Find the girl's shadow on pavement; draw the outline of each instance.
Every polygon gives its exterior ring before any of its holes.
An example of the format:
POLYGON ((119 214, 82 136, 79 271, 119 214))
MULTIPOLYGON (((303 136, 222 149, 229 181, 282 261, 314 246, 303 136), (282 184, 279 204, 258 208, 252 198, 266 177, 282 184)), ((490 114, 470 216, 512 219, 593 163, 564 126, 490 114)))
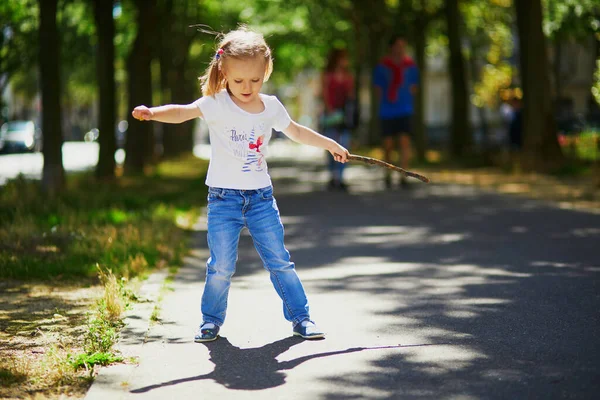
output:
MULTIPOLYGON (((281 371, 290 370, 306 361, 317 358, 356 352, 372 348, 366 347, 359 347, 304 356, 289 361, 279 362, 276 358, 293 346, 303 342, 303 340, 295 337, 290 337, 256 348, 242 349, 232 345, 226 337, 220 337, 217 341, 204 343, 209 350, 210 360, 216 365, 212 373, 173 380, 132 390, 131 393, 142 393, 155 389, 187 382, 211 379, 227 388, 237 390, 260 390, 279 386, 285 383, 286 374, 281 371)), ((399 345, 385 347, 403 347, 399 345)), ((376 349, 382 347, 372 347, 376 349)))

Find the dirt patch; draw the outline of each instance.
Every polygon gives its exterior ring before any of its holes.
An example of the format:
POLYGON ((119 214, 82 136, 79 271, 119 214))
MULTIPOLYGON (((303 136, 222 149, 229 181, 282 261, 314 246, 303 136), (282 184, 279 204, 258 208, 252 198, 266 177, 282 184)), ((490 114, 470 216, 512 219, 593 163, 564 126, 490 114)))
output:
POLYGON ((102 294, 102 287, 98 285, 64 284, 53 282, 49 284, 9 281, 0 283, 0 398, 84 398, 90 382, 85 371, 75 372, 66 362, 67 355, 82 352, 82 337, 86 329, 87 315, 93 304, 102 294))

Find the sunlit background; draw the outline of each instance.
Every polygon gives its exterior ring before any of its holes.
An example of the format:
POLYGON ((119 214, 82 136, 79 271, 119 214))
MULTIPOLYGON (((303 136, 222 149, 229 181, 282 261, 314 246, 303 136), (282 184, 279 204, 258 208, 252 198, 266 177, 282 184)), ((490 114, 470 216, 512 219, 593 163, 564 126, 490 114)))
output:
POLYGON ((112 364, 128 375, 113 374, 113 393, 141 397, 144 390, 157 398, 192 398, 200 394, 218 398, 447 399, 595 398, 599 390, 599 355, 600 123, 600 3, 595 0, 0 0, 0 398, 84 398, 101 366, 112 364), (210 146, 205 124, 199 119, 178 125, 135 121, 130 114, 134 106, 192 102, 201 96, 199 78, 215 54, 216 36, 244 24, 263 34, 274 52, 274 72, 263 92, 277 95, 295 120, 320 131, 323 112, 322 73, 331 49, 347 49, 358 102, 359 125, 352 131, 351 152, 382 159, 383 153, 372 74, 393 35, 403 34, 422 77, 414 104, 412 169, 431 178, 430 185, 412 179, 408 187, 384 187, 384 170, 352 162, 344 172, 348 191, 328 190, 327 154, 319 148, 297 145, 277 131, 269 146, 269 168, 286 232, 286 243, 311 301, 311 316, 328 332, 328 339, 311 344, 291 339, 291 325, 281 317, 281 305, 247 231, 242 232, 224 334, 212 347, 191 343, 200 318, 199 305, 209 251, 206 239, 206 176, 210 146), (512 143, 510 129, 520 131, 523 143, 512 143))
MULTIPOLYGON (((511 115, 511 99, 523 97, 517 20, 512 1, 460 1, 458 20, 448 25, 442 1, 293 1, 235 0, 179 1, 155 0, 146 2, 118 1, 113 2, 114 35, 98 30, 91 3, 84 1, 59 1, 56 16, 58 32, 58 57, 61 111, 60 122, 64 166, 68 171, 96 166, 99 136, 107 133, 99 131, 99 85, 107 85, 98 80, 99 42, 112 39, 114 46, 115 119, 111 133, 115 136, 115 158, 118 167, 125 162, 127 136, 141 136, 153 145, 136 147, 144 152, 130 169, 139 169, 160 159, 193 150, 198 157, 207 157, 207 131, 200 120, 177 127, 154 124, 142 133, 130 117, 131 89, 139 85, 152 85, 148 105, 190 102, 201 96, 198 80, 215 51, 215 36, 206 31, 226 32, 243 23, 264 34, 275 53, 275 71, 263 91, 278 95, 296 121, 316 129, 322 110, 320 76, 331 48, 348 48, 356 80, 360 111, 360 125, 353 133, 353 147, 372 146, 380 142, 371 79, 373 67, 385 52, 387 39, 396 32, 409 37, 410 52, 420 66, 422 91, 415 123, 417 159, 434 163, 447 156, 458 158, 484 154, 487 162, 504 164, 514 162, 506 157, 508 147, 507 130, 511 115), (468 106, 454 117, 451 103, 464 95, 468 106), (457 67, 466 78, 463 94, 452 81, 457 67), (462 63, 453 62, 451 40, 458 38, 462 63), (132 82, 131 77, 148 77, 146 81, 132 82), (191 26, 202 23, 201 30, 191 26), (459 133, 450 128, 459 125, 459 133)), ((548 93, 553 99, 552 114, 556 121, 555 133, 563 154, 569 159, 593 161, 599 158, 597 130, 600 123, 598 77, 598 7, 593 0, 569 1, 543 0, 543 30, 546 37, 548 60, 548 93)), ((37 2, 30 0, 6 1, 0 8, 2 16, 0 87, 0 118, 5 124, 0 134, 0 182, 21 174, 40 177, 42 162, 39 156, 3 156, 11 151, 41 151, 43 147, 41 81, 39 70, 39 11, 37 2), (19 135, 9 133, 18 129, 19 135)))

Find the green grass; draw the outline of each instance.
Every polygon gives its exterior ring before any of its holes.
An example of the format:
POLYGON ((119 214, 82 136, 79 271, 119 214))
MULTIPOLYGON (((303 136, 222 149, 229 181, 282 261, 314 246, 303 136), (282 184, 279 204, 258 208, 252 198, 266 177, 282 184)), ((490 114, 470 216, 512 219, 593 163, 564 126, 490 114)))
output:
POLYGON ((122 357, 109 353, 99 353, 87 354, 83 353, 76 356, 72 356, 69 360, 71 366, 75 369, 83 368, 90 369, 95 365, 108 365, 117 362, 123 361, 122 357))
POLYGON ((154 322, 158 322, 159 321, 160 307, 157 305, 155 305, 152 312, 150 317, 150 321, 154 322))
POLYGON ((88 319, 85 332, 82 338, 84 352, 75 355, 67 354, 65 361, 74 371, 83 368, 93 377, 94 365, 106 365, 123 361, 123 357, 115 353, 113 346, 117 343, 120 330, 124 326, 123 313, 128 306, 131 299, 131 291, 126 287, 124 279, 118 280, 111 271, 103 271, 99 268, 99 277, 104 286, 104 296, 97 301, 88 319))
POLYGON ((152 176, 121 178, 113 183, 99 183, 88 173, 68 177, 67 190, 51 200, 41 191, 38 182, 17 178, 0 187, 0 278, 44 280, 48 279, 95 278, 97 266, 112 270, 115 275, 130 277, 140 275, 157 266, 180 265, 186 249, 186 230, 195 220, 205 203, 206 189, 203 181, 208 163, 191 157, 159 164, 152 176))
POLYGON ((577 154, 580 159, 590 161, 600 161, 600 131, 588 131, 580 134, 579 139, 577 145, 577 154))
POLYGON ((569 158, 586 162, 595 161, 600 161, 600 131, 594 129, 590 129, 576 135, 564 136, 565 135, 559 137, 559 142, 561 145, 564 154, 569 158))

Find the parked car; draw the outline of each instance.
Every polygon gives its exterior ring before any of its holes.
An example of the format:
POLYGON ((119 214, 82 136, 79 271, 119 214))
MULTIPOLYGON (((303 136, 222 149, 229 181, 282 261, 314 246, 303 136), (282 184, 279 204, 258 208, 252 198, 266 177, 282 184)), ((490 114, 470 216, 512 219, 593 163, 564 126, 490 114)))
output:
POLYGON ((4 124, 0 127, 0 152, 19 151, 41 151, 42 145, 42 134, 40 129, 36 127, 35 123, 32 121, 11 121, 4 124))

